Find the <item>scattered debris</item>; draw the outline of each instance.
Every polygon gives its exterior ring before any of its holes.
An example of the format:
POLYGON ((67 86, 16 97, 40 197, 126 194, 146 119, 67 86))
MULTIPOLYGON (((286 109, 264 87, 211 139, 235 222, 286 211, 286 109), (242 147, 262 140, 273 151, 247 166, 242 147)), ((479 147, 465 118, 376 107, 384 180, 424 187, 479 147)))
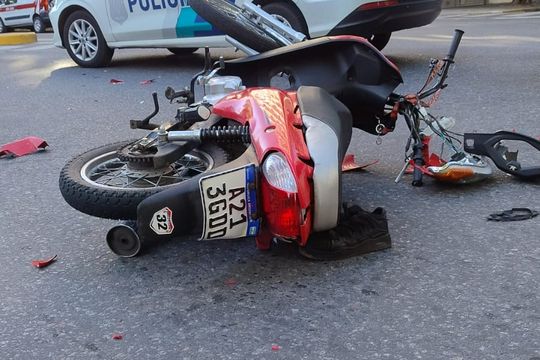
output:
POLYGON ((54 256, 48 259, 44 260, 33 260, 32 262, 32 266, 39 268, 43 268, 48 266, 57 260, 57 255, 54 255, 54 256))
POLYGON ((111 79, 110 82, 111 84, 115 85, 124 83, 124 81, 119 79, 111 79))
POLYGON ((39 137, 30 136, 9 143, 4 145, 0 147, 0 157, 15 157, 22 156, 34 153, 41 149, 43 149, 48 146, 47 142, 39 137))
POLYGON ((118 333, 114 333, 112 336, 112 339, 115 340, 123 340, 123 335, 122 335, 118 333))
POLYGON ((539 215, 539 212, 526 208, 513 208, 513 209, 500 212, 489 215, 487 219, 489 221, 505 222, 512 221, 519 221, 531 219, 539 215))
POLYGON ((238 285, 238 281, 237 280, 233 278, 229 278, 224 281, 224 284, 231 288, 236 287, 234 286, 238 285))
POLYGON ((282 349, 282 347, 276 344, 272 344, 271 349, 273 351, 278 351, 282 349))
POLYGON ((147 85, 152 83, 156 80, 154 79, 147 79, 149 80, 144 80, 140 82, 140 85, 147 85))
POLYGON ((342 165, 342 172, 352 171, 356 170, 360 170, 372 165, 377 164, 380 160, 376 160, 366 164, 360 165, 355 162, 355 158, 353 154, 347 154, 344 158, 342 165))

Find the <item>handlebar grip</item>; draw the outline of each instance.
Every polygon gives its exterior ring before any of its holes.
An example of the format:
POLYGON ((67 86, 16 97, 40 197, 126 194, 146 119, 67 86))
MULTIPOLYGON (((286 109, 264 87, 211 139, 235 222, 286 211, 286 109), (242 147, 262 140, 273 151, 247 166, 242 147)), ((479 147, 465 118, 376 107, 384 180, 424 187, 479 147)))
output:
POLYGON ((462 38, 464 31, 457 29, 455 29, 454 37, 453 38, 448 55, 447 54, 446 60, 448 60, 453 61, 462 38))
POLYGON ((417 167, 414 167, 412 185, 416 187, 421 187, 423 184, 423 174, 421 170, 417 167))

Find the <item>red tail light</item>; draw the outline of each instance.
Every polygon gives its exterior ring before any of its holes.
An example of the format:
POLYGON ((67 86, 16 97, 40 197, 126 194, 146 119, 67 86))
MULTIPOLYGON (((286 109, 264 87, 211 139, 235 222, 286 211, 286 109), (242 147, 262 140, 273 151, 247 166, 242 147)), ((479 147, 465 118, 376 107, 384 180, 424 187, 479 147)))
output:
POLYGON ((388 7, 395 6, 399 4, 399 0, 390 0, 386 1, 379 1, 367 3, 359 7, 360 10, 370 10, 388 7))
POLYGON ((261 176, 261 187, 262 209, 264 214, 265 224, 273 234, 287 238, 297 238, 299 235, 299 228, 301 213, 297 199, 297 193, 292 193, 278 189, 269 184, 265 177, 261 176))
POLYGON ((262 208, 267 225, 270 231, 276 235, 288 238, 295 238, 299 236, 299 226, 301 222, 301 213, 299 204, 297 198, 297 188, 294 176, 285 158, 282 154, 276 152, 269 155, 263 163, 262 166, 261 188, 262 208))

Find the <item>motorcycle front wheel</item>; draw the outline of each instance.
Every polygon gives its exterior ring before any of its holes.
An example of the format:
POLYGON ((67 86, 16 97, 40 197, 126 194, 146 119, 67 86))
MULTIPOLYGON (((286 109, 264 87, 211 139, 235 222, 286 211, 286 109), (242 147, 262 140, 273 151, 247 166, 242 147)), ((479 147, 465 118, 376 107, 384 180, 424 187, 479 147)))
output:
POLYGON ((259 52, 263 52, 275 49, 283 46, 272 37, 260 28, 243 13, 242 9, 224 0, 191 0, 190 5, 200 16, 224 33, 228 35, 247 46, 259 52))
POLYGON ((127 162, 117 156, 117 150, 127 145, 131 142, 125 141, 100 147, 88 151, 76 157, 66 164, 60 173, 59 184, 61 194, 69 205, 78 210, 89 215, 103 218, 129 220, 135 220, 137 216, 137 207, 140 202, 152 195, 167 189, 193 177, 226 163, 229 157, 225 150, 213 144, 204 145, 188 153, 164 169, 132 169, 127 162))

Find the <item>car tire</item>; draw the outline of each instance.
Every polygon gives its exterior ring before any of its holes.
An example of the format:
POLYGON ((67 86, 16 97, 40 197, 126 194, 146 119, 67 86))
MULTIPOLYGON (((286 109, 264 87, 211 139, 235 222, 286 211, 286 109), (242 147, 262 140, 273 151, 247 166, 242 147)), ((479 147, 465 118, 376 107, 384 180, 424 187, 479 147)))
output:
POLYGON ((67 19, 62 32, 63 43, 72 60, 82 67, 90 68, 101 67, 109 65, 113 55, 114 49, 109 48, 95 19, 87 12, 81 10, 73 12, 67 19))
POLYGON ((2 20, 0 18, 0 33, 4 33, 7 32, 7 28, 4 24, 2 20))
POLYGON ((41 17, 38 15, 36 15, 33 20, 33 29, 35 33, 43 33, 45 30, 45 24, 41 17))
POLYGON ((295 30, 301 32, 306 35, 308 35, 308 31, 307 26, 304 19, 302 15, 296 8, 289 4, 282 2, 277 2, 273 3, 269 3, 261 7, 266 12, 272 15, 278 19, 291 27, 295 30))
POLYGON ((198 50, 198 48, 167 48, 169 51, 175 55, 182 56, 190 55, 191 54, 198 50))
POLYGON ((368 39, 371 44, 376 47, 379 51, 383 49, 388 43, 390 39, 391 35, 391 33, 378 33, 380 34, 375 34, 373 35, 368 39))

